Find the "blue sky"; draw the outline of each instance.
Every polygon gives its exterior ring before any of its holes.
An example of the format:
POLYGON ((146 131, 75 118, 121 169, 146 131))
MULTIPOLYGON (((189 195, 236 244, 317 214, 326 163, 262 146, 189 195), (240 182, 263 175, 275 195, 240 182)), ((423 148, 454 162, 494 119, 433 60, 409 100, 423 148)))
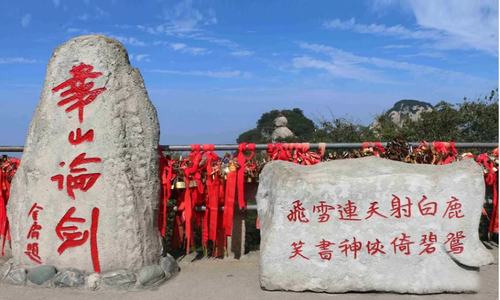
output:
POLYGON ((337 117, 350 116, 366 125, 373 121, 373 116, 391 108, 394 103, 402 99, 415 99, 435 104, 441 100, 456 103, 461 102, 464 96, 470 98, 485 94, 498 86, 498 2, 494 0, 463 1, 417 0, 381 1, 257 0, 235 1, 224 0, 142 1, 96 1, 33 0, 29 1, 4 1, 0 3, 0 126, 0 145, 23 145, 35 109, 39 100, 48 61, 55 47, 76 36, 97 33, 113 37, 123 43, 129 53, 131 64, 140 69, 150 97, 158 111, 161 128, 161 144, 235 143, 237 135, 254 127, 261 114, 272 109, 288 109, 300 107, 310 119, 322 114, 329 117, 329 108, 337 117))

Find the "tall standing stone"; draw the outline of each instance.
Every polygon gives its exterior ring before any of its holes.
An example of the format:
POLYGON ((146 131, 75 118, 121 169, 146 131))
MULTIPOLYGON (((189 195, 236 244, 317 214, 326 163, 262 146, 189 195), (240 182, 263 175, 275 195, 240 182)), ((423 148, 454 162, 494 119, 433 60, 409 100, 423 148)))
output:
POLYGON ((445 292, 470 292, 479 290, 479 267, 493 262, 493 257, 479 241, 478 228, 485 191, 482 169, 474 160, 470 159, 443 166, 407 164, 374 157, 334 161, 310 166, 299 166, 288 162, 278 161, 267 164, 261 174, 257 198, 261 229, 260 268, 260 282, 262 287, 268 290, 312 291, 337 293, 351 291, 378 291, 423 294, 445 292))
POLYGON ((138 271, 144 266, 154 264, 161 255, 161 241, 156 225, 155 211, 159 199, 158 158, 159 126, 156 110, 148 97, 143 80, 138 70, 130 65, 125 47, 116 40, 99 35, 77 37, 56 48, 49 62, 40 101, 31 123, 20 167, 13 182, 11 197, 8 206, 8 216, 10 221, 14 262, 15 267, 33 268, 41 264, 53 265, 58 269, 75 268, 87 273, 120 269, 138 271))

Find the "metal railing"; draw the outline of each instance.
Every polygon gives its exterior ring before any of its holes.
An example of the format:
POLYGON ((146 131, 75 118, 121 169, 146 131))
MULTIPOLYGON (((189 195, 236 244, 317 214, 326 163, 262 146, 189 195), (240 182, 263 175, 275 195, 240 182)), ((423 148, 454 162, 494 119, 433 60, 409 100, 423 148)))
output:
MULTIPOLYGON (((455 148, 494 148, 498 147, 498 143, 455 143, 455 148)), ((362 148, 364 143, 326 143, 326 149, 343 149, 362 148)), ((162 151, 191 151, 191 145, 160 145, 162 151)), ((233 150, 238 150, 238 144, 220 144, 218 145, 214 145, 214 151, 233 150)), ((23 146, 0 146, 0 152, 23 152, 24 148, 23 146)), ((266 144, 256 144, 255 150, 268 150, 268 145, 266 144)), ((320 144, 318 143, 310 143, 309 146, 310 149, 318 149, 320 144)), ((409 145, 413 147, 418 147, 420 143, 418 142, 410 142, 409 145)), ((428 146, 432 147, 433 143, 429 141, 428 146)), ((380 142, 383 146, 387 144, 387 142, 380 142)))

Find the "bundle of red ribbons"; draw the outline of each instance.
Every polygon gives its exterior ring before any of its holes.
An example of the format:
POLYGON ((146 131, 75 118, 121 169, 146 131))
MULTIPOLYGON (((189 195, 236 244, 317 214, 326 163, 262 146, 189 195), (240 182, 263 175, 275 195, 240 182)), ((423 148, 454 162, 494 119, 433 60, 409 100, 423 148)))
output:
POLYGON ((16 158, 12 158, 8 159, 4 157, 1 163, 0 176, 0 238, 1 248, 0 252, 3 257, 4 253, 5 244, 7 239, 10 241, 9 223, 7 218, 7 214, 6 207, 9 199, 10 193, 10 183, 16 172, 20 164, 20 160, 16 158))

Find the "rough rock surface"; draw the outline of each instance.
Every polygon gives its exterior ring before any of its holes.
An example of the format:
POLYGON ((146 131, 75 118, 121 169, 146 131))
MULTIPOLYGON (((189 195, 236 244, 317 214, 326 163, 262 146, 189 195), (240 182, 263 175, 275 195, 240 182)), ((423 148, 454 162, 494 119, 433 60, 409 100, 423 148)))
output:
POLYGON ((28 273, 28 278, 30 282, 40 285, 49 280, 53 278, 56 274, 56 269, 52 266, 48 265, 44 265, 35 268, 28 273))
POLYGON ((172 256, 168 255, 166 257, 162 257, 159 264, 165 273, 169 278, 178 274, 179 272, 179 267, 178 263, 172 256))
POLYGON ((479 289, 479 267, 493 262, 493 257, 479 241, 478 228, 485 191, 485 186, 481 167, 472 160, 466 160, 442 166, 408 164, 372 157, 328 162, 312 166, 302 166, 280 161, 272 162, 266 165, 261 175, 257 197, 261 236, 260 284, 266 290, 314 291, 334 293, 352 291, 383 291, 405 293, 471 292, 479 289), (384 253, 375 253, 377 238, 384 253), (370 206, 379 208, 370 217, 370 206), (405 246, 406 241, 413 243, 405 246), (408 198, 412 204, 408 206, 408 198), (330 206, 325 212, 325 206, 330 206))
POLYGON ((147 266, 142 269, 139 274, 138 279, 141 285, 146 286, 151 285, 159 281, 165 277, 165 273, 161 267, 157 265, 150 265, 152 266, 147 266))
POLYGON ((277 127, 273 132, 271 136, 271 137, 273 141, 280 140, 294 136, 293 132, 288 128, 286 127, 277 127))
POLYGON ((87 289, 90 290, 95 290, 99 288, 101 282, 101 278, 100 274, 94 273, 95 274, 90 274, 89 276, 85 278, 85 284, 87 289))
POLYGON ((119 270, 115 271, 109 272, 102 274, 101 273, 102 283, 109 287, 114 287, 120 289, 127 289, 133 286, 137 280, 136 275, 132 272, 125 270, 119 270))
POLYGON ((83 285, 84 285, 85 281, 84 276, 79 270, 68 268, 70 269, 63 270, 56 274, 53 281, 55 286, 60 287, 79 287, 83 285))
POLYGON ((11 259, 5 263, 0 269, 0 281, 1 281, 7 276, 10 271, 12 267, 13 260, 11 259))
POLYGON ((11 226, 14 266, 32 268, 39 265, 34 260, 54 266, 58 269, 73 267, 83 271, 87 274, 97 272, 96 264, 100 265, 101 272, 119 269, 126 269, 138 272, 143 266, 154 264, 161 255, 161 240, 156 226, 159 189, 157 148, 159 140, 159 127, 156 110, 149 99, 141 76, 138 70, 130 65, 125 47, 116 40, 100 35, 76 37, 56 48, 48 64, 46 77, 40 100, 31 123, 20 167, 13 182, 8 208, 8 215, 11 226), (38 243, 38 258, 31 259, 25 252, 34 243, 38 243), (37 223, 39 239, 27 238, 31 226, 37 223), (76 226, 79 236, 71 235, 67 227, 76 226), (36 202, 37 216, 28 213, 36 202), (83 95, 73 93, 78 85, 83 95), (71 88, 70 79, 76 79, 71 88), (77 159, 80 155, 84 155, 82 161, 77 159), (63 101, 74 95, 73 100, 63 101), (94 68, 81 69, 86 65, 94 68), (95 161, 84 161, 93 157, 95 161), (74 222, 77 218, 84 222, 74 222))
POLYGON ((14 285, 24 285, 26 282, 26 275, 27 271, 23 268, 18 268, 20 269, 15 269, 10 271, 5 278, 3 282, 14 285))

